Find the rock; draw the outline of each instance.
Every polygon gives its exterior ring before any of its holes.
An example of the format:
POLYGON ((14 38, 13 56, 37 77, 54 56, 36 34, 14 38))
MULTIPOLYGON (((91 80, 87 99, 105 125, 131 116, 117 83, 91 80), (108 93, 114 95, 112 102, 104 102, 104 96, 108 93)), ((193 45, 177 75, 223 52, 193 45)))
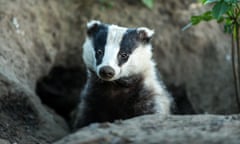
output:
POLYGON ((216 144, 238 144, 240 139, 239 131, 240 132, 239 126, 240 124, 240 115, 225 116, 207 115, 185 116, 171 116, 163 117, 160 115, 147 115, 123 121, 117 121, 111 124, 112 123, 93 124, 87 127, 81 129, 75 133, 68 136, 59 141, 53 144, 80 144, 115 143, 113 144, 123 143, 140 144, 138 143, 149 144, 159 143, 170 144, 177 144, 188 143, 203 144, 207 143, 216 144))
POLYGON ((58 116, 57 115, 46 110, 44 106, 40 102, 39 98, 26 86, 11 79, 0 73, 0 130, 0 134, 1 138, 5 138, 11 142, 23 143, 30 142, 35 143, 39 142, 44 144, 58 139, 68 134, 68 129, 66 124, 63 119, 58 116))
POLYGON ((65 121, 52 110, 43 105, 35 92, 35 86, 38 79, 49 72, 50 68, 53 66, 56 55, 61 49, 58 43, 60 43, 59 38, 61 28, 60 27, 64 25, 59 15, 60 13, 55 9, 62 9, 62 5, 54 1, 49 2, 33 0, 28 0, 23 3, 22 1, 5 1, 1 0, 0 3, 0 82, 0 137, 5 139, 12 143, 22 144, 31 143, 39 143, 44 144, 53 142, 69 133, 69 129, 65 121))
POLYGON ((10 144, 10 142, 6 140, 2 139, 0 139, 0 143, 3 144, 10 144))

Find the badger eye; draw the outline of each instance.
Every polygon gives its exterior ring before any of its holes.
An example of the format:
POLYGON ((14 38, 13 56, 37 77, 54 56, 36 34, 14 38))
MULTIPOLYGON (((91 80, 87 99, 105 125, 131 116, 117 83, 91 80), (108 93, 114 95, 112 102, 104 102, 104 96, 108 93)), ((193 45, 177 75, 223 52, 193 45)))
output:
POLYGON ((126 53, 120 53, 121 58, 125 59, 128 58, 129 55, 126 53))
POLYGON ((100 49, 98 49, 96 53, 98 54, 96 55, 102 55, 103 53, 104 52, 100 49))

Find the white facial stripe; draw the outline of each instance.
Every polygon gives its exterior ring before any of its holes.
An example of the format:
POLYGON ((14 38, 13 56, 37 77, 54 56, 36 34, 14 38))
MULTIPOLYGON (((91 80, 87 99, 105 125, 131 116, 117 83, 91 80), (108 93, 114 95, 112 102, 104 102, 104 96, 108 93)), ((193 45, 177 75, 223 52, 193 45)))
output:
POLYGON ((144 47, 140 46, 137 48, 135 50, 131 55, 126 63, 123 64, 122 69, 121 77, 126 77, 132 74, 144 73, 151 69, 154 66, 152 61, 151 58, 152 57, 151 46, 149 45, 144 47))
POLYGON ((95 54, 93 47, 92 42, 89 38, 87 38, 84 43, 83 46, 83 58, 84 62, 88 68, 90 68, 92 70, 96 69, 95 68, 96 63, 95 54))
MULTIPOLYGON (((101 63, 97 65, 96 62, 95 51, 92 40, 92 37, 87 37, 83 46, 83 59, 85 63, 88 68, 94 71, 100 76, 99 74, 99 70, 104 66, 110 66, 114 71, 114 75, 109 81, 118 79, 122 77, 125 77, 140 73, 145 74, 152 65, 152 61, 151 59, 152 55, 151 46, 146 44, 142 45, 140 44, 131 54, 126 62, 119 66, 118 55, 118 54, 120 50, 120 46, 123 39, 125 33, 127 32, 128 28, 122 27, 120 27, 116 25, 108 25, 107 28, 107 34, 106 43, 104 49, 104 54, 102 58, 101 63)), ((154 32, 146 28, 138 28, 137 30, 146 32, 148 36, 151 36, 154 32)), ((94 24, 99 22, 91 22, 88 24, 88 28, 89 27, 94 24)))
POLYGON ((117 56, 120 49, 120 44, 123 37, 127 30, 127 28, 119 27, 115 25, 110 25, 108 31, 107 42, 105 48, 104 54, 102 62, 98 67, 98 73, 100 68, 103 66, 111 66, 115 71, 115 72, 117 76, 120 72, 120 69, 118 65, 117 56))
POLYGON ((125 28, 119 27, 115 25, 111 25, 109 28, 109 32, 108 34, 107 41, 105 49, 105 53, 103 58, 103 62, 102 63, 110 64, 117 63, 117 55, 120 49, 120 43, 124 34, 125 33, 127 29, 125 28))

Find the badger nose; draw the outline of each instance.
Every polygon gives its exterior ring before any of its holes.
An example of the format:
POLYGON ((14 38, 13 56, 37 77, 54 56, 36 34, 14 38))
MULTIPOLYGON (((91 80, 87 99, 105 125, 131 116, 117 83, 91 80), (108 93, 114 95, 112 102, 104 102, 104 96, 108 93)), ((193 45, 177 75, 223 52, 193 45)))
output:
POLYGON ((105 79, 109 79, 113 77, 115 73, 114 69, 109 66, 105 66, 101 68, 100 69, 99 73, 101 77, 105 79))

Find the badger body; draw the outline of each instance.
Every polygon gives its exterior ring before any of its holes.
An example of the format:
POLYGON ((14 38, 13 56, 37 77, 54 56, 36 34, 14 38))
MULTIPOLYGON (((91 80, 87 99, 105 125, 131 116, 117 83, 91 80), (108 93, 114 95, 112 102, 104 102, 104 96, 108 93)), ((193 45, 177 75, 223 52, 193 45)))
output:
POLYGON ((88 78, 80 97, 80 102, 78 107, 75 112, 74 128, 79 128, 94 122, 111 122, 118 119, 126 119, 140 115, 158 113, 166 115, 170 113, 170 109, 171 99, 163 84, 158 77, 154 61, 152 59, 152 47, 150 41, 154 33, 153 31, 145 27, 135 28, 129 28, 112 25, 104 24, 99 21, 92 21, 87 24, 87 37, 83 46, 83 59, 87 68, 88 78))

